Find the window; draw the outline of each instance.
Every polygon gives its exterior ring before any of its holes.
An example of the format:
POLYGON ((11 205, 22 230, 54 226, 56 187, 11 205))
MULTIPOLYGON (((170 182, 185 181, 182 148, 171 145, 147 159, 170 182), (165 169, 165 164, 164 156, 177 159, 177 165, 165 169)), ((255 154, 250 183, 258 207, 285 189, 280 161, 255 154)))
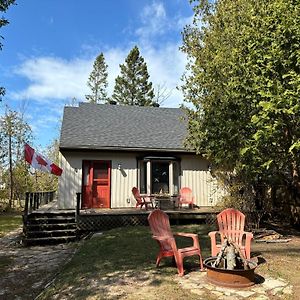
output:
POLYGON ((164 193, 169 194, 170 189, 169 188, 169 162, 161 161, 153 161, 151 164, 151 192, 152 194, 159 193, 164 193))
POLYGON ((140 192, 144 194, 148 193, 147 192, 147 162, 145 161, 139 161, 139 184, 140 192))
POLYGON ((83 164, 83 185, 85 186, 89 185, 89 175, 90 167, 88 162, 84 161, 83 164))
POLYGON ((153 157, 146 157, 138 161, 139 175, 139 188, 141 193, 150 194, 156 194, 160 193, 173 195, 178 194, 179 188, 179 161, 174 157, 167 158, 153 157))

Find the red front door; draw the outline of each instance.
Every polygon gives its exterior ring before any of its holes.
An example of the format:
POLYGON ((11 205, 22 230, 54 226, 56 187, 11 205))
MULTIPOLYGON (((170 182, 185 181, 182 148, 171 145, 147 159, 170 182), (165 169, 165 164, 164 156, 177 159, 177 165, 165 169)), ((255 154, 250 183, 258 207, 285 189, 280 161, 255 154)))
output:
POLYGON ((110 208, 110 177, 111 165, 110 161, 83 161, 83 177, 82 194, 83 198, 82 204, 82 208, 110 208))

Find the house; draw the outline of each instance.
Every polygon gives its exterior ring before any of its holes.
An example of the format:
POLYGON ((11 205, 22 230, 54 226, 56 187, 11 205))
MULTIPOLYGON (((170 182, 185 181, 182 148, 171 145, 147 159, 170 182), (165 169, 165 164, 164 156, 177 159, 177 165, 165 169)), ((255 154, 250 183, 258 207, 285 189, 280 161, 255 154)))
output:
POLYGON ((82 193, 82 208, 125 208, 134 207, 136 203, 131 192, 132 187, 137 186, 141 192, 150 194, 159 193, 174 195, 178 194, 180 188, 186 186, 191 188, 198 206, 214 206, 218 200, 221 193, 214 178, 210 174, 208 161, 185 148, 184 141, 187 133, 183 110, 178 108, 166 108, 127 106, 104 104, 80 103, 78 107, 65 107, 64 112, 60 140, 60 165, 64 171, 59 180, 59 208, 65 209, 74 208, 76 204, 76 193, 82 193))

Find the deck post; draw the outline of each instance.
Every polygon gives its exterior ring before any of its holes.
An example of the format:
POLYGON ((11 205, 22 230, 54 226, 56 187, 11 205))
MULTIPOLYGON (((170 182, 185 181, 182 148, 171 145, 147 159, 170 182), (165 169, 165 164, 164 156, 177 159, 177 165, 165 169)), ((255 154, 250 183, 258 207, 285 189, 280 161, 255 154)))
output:
POLYGON ((81 194, 82 193, 78 192, 76 194, 76 215, 78 216, 80 214, 81 198, 81 194))
POLYGON ((28 211, 29 199, 30 193, 28 192, 26 192, 25 200, 24 215, 27 216, 28 215, 28 211))
POLYGON ((33 194, 31 191, 29 194, 29 208, 30 212, 32 212, 33 204, 33 194))

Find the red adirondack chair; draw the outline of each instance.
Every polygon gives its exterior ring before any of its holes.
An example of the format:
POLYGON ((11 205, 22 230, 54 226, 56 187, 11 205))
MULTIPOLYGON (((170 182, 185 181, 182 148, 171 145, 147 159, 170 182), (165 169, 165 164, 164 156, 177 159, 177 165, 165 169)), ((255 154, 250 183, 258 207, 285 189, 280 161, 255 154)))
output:
POLYGON ((203 266, 200 246, 197 234, 187 233, 172 233, 170 226, 169 219, 168 215, 164 212, 158 209, 156 209, 150 213, 148 217, 148 221, 153 235, 152 237, 158 242, 160 249, 156 261, 156 267, 158 267, 162 258, 165 257, 173 257, 176 263, 179 275, 180 276, 184 276, 183 261, 184 257, 198 255, 200 262, 200 269, 203 270, 203 266), (176 242, 174 236, 189 238, 193 240, 193 245, 189 247, 183 248, 177 248, 176 242))
POLYGON ((178 201, 179 207, 182 207, 182 204, 187 204, 191 207, 195 206, 194 205, 194 198, 192 194, 192 190, 188 187, 184 187, 180 189, 179 194, 178 201))
POLYGON ((211 240, 211 255, 216 256, 220 252, 222 243, 223 243, 225 237, 226 237, 237 244, 247 259, 250 259, 250 249, 251 241, 253 238, 253 234, 249 232, 245 232, 244 229, 245 219, 245 215, 241 212, 235 209, 229 208, 224 210, 217 215, 217 220, 219 228, 219 231, 214 231, 209 233, 211 240), (218 233, 220 236, 220 244, 218 243, 216 237, 218 233))
POLYGON ((152 208, 154 208, 151 198, 147 196, 141 196, 139 190, 135 187, 133 187, 132 190, 132 192, 136 201, 136 208, 140 206, 141 210, 144 205, 145 207, 146 211, 147 210, 149 205, 152 208))

